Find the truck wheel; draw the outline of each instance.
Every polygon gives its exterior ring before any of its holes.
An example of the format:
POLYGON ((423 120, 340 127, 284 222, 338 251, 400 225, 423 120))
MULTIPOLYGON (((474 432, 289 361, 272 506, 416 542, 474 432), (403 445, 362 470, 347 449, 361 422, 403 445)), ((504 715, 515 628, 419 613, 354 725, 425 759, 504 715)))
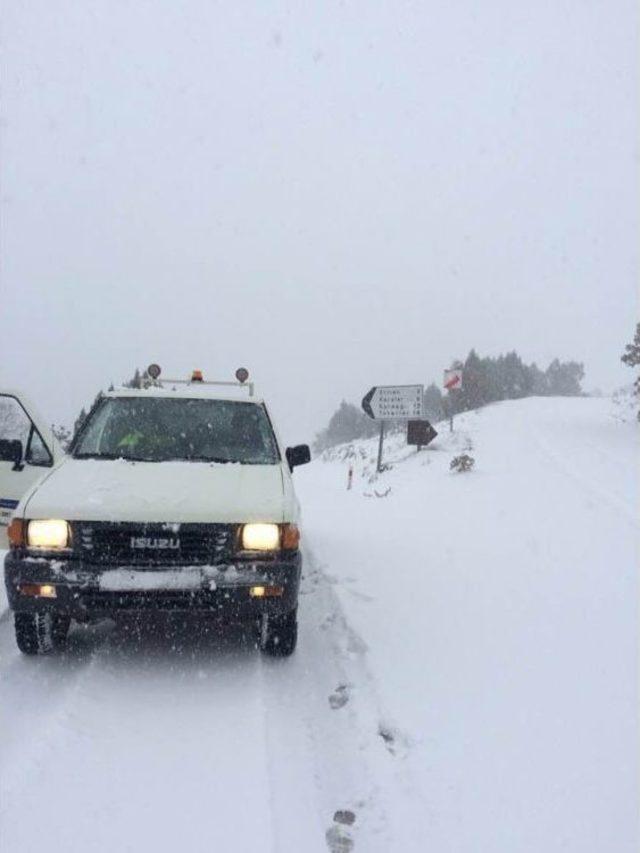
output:
POLYGON ((30 655, 46 653, 62 645, 66 639, 70 624, 70 617, 63 615, 57 615, 49 613, 16 613, 14 622, 16 642, 21 652, 30 655))
POLYGON ((297 642, 297 608, 283 616, 272 616, 265 614, 263 618, 260 647, 263 652, 272 656, 279 656, 283 657, 291 655, 295 650, 297 642))

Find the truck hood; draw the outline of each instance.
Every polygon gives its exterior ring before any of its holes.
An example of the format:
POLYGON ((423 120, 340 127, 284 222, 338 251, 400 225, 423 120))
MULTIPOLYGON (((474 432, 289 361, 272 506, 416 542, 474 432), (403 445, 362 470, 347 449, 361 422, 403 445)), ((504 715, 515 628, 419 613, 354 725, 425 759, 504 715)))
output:
POLYGON ((63 518, 67 520, 165 522, 208 522, 237 523, 255 521, 280 522, 293 520, 293 497, 290 489, 285 487, 282 465, 253 465, 192 462, 168 462, 154 463, 119 460, 78 460, 68 458, 58 466, 25 497, 17 513, 29 518, 63 518))

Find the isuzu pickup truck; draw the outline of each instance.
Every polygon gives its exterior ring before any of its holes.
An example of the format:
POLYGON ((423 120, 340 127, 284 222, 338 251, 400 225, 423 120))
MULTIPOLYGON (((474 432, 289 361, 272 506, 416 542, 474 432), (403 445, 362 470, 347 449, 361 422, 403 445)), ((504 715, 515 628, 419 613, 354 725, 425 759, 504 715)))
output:
POLYGON ((198 370, 187 380, 160 380, 160 367, 150 366, 147 388, 114 390, 100 396, 65 453, 32 404, 16 391, 0 391, 0 523, 5 523, 9 548, 5 561, 5 581, 10 606, 14 613, 16 642, 24 654, 47 653, 63 645, 72 622, 143 613, 188 611, 219 623, 245 621, 256 625, 259 647, 269 654, 290 655, 297 642, 297 607, 301 568, 299 506, 293 486, 292 470, 310 459, 309 446, 282 447, 263 400, 255 398, 245 370, 237 371, 238 382, 206 383, 198 370))

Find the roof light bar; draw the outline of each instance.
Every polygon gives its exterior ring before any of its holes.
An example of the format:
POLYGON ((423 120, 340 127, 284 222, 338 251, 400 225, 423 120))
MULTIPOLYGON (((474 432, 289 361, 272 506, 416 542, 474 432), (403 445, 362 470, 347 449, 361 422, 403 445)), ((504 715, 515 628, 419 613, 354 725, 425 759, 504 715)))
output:
MULTIPOLYGON (((204 380, 203 373, 201 369, 194 369, 188 379, 181 379, 163 378, 162 383, 170 385, 180 384, 187 385, 195 383, 200 385, 215 386, 238 387, 246 388, 249 392, 249 396, 254 396, 254 383, 247 381, 249 377, 249 373, 246 368, 242 367, 235 371, 236 381, 222 380, 204 380)), ((160 369, 158 365, 150 365, 146 372, 155 380, 160 375, 160 369), (151 368, 157 369, 155 377, 151 372, 151 368)))

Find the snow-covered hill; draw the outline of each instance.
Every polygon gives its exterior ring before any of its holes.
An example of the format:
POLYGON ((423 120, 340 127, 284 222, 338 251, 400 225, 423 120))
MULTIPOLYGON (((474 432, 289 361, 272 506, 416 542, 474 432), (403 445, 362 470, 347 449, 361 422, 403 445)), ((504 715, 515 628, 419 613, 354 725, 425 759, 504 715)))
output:
POLYGON ((389 438, 386 457, 392 469, 375 477, 375 440, 340 449, 295 473, 304 514, 306 568, 300 610, 301 636, 297 653, 289 660, 263 660, 241 635, 224 639, 183 628, 168 636, 152 632, 137 638, 105 626, 73 630, 67 652, 53 658, 22 659, 14 646, 10 619, 0 618, 0 847, 4 853, 112 851, 224 850, 230 853, 359 853, 556 853, 635 853, 638 847, 638 425, 613 416, 611 401, 599 399, 532 399, 496 405, 456 419, 454 434, 443 431, 430 448, 416 454, 399 436, 389 438), (449 471, 450 458, 462 451, 476 458, 475 469, 462 475, 449 471), (348 464, 355 468, 354 488, 346 491, 348 464))
POLYGON ((608 399, 531 399, 498 404, 457 418, 453 435, 444 423, 434 444, 419 454, 392 438, 385 457, 393 469, 375 478, 375 440, 337 449, 298 476, 310 551, 315 568, 332 585, 342 610, 345 627, 343 652, 354 716, 364 714, 358 729, 375 738, 371 707, 377 707, 378 728, 391 762, 378 773, 398 849, 445 851, 630 851, 637 848, 638 756, 638 425, 618 420, 608 399), (464 450, 476 459, 472 473, 450 473, 450 458, 464 450), (346 491, 348 464, 355 468, 354 489, 346 491))

